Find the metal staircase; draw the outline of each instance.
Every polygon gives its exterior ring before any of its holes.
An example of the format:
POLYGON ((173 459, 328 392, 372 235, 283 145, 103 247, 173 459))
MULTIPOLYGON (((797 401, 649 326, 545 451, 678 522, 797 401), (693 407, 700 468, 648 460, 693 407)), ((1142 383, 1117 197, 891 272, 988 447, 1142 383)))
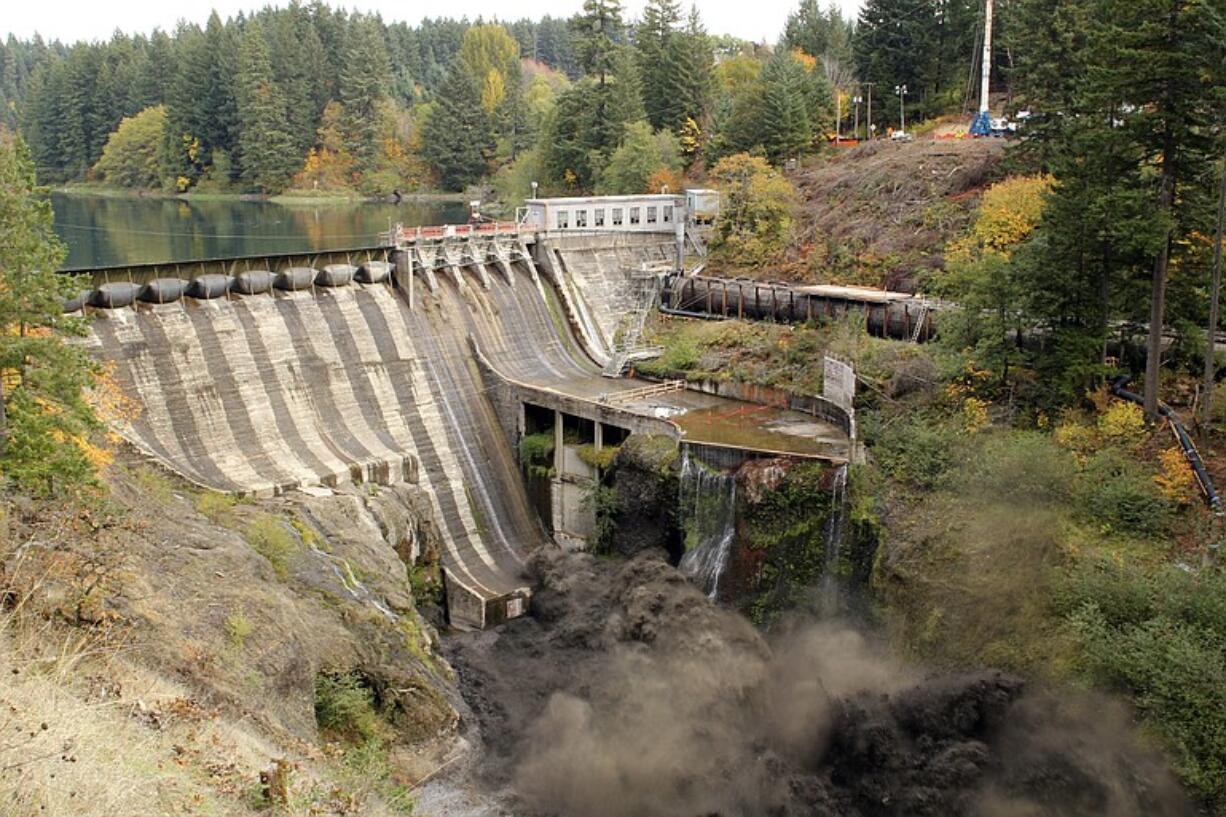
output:
POLYGON ((637 291, 634 308, 628 313, 623 323, 621 335, 616 341, 609 360, 602 370, 602 376, 616 378, 621 376, 630 362, 658 356, 663 350, 659 347, 644 346, 641 341, 647 317, 658 299, 663 276, 658 272, 644 269, 631 276, 637 291))
POLYGON ((927 301, 920 301, 920 308, 916 318, 914 327, 912 333, 911 342, 918 343, 923 333, 925 322, 930 311, 929 305, 927 301))

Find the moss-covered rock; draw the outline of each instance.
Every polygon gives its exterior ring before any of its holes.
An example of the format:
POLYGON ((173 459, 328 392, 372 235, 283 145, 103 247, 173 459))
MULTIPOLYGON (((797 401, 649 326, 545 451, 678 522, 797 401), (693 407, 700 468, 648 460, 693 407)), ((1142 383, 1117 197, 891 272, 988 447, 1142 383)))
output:
POLYGON ((615 497, 617 532, 612 538, 610 551, 625 557, 649 548, 664 548, 675 558, 679 558, 682 538, 677 518, 677 501, 679 489, 678 449, 675 441, 665 436, 649 435, 632 435, 619 447, 611 465, 610 477, 615 497))

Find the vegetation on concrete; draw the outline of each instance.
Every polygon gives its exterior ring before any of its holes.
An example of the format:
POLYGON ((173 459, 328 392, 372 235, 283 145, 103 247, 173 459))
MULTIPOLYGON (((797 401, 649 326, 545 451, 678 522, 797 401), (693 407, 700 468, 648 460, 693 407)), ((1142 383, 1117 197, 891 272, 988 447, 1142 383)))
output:
POLYGON ((555 436, 553 430, 524 435, 519 442, 519 456, 521 465, 530 477, 549 477, 553 475, 555 436))
POLYGON ((584 444, 578 446, 575 450, 579 459, 589 466, 600 471, 604 471, 608 469, 618 453, 618 446, 602 446, 598 450, 594 444, 584 444))

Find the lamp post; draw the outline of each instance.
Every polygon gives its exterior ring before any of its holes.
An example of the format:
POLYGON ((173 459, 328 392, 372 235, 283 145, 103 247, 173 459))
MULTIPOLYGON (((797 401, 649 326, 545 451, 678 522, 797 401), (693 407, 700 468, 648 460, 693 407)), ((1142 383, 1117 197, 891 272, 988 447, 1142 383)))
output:
POLYGON ((904 84, 900 85, 896 85, 894 90, 900 101, 900 131, 904 133, 906 132, 905 125, 905 113, 904 102, 907 91, 907 86, 904 84))
POLYGON ((858 95, 853 97, 854 109, 853 132, 853 138, 858 140, 859 138, 858 128, 859 108, 863 100, 861 96, 858 95))

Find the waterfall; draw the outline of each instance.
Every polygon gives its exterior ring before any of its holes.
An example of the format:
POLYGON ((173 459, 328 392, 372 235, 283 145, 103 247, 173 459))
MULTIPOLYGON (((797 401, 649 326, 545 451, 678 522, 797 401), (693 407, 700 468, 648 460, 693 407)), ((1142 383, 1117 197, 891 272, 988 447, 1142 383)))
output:
POLYGON ((719 580, 727 564, 735 537, 735 513, 736 485, 734 477, 711 469, 689 455, 689 447, 683 445, 680 490, 681 518, 687 530, 687 550, 679 564, 679 569, 714 601, 717 597, 719 580))
POLYGON ((847 512, 847 486, 848 464, 841 464, 835 472, 831 492, 831 510, 824 526, 824 537, 825 541, 823 570, 819 586, 819 605, 822 617, 831 617, 839 612, 841 604, 838 570, 838 562, 842 545, 847 512))

